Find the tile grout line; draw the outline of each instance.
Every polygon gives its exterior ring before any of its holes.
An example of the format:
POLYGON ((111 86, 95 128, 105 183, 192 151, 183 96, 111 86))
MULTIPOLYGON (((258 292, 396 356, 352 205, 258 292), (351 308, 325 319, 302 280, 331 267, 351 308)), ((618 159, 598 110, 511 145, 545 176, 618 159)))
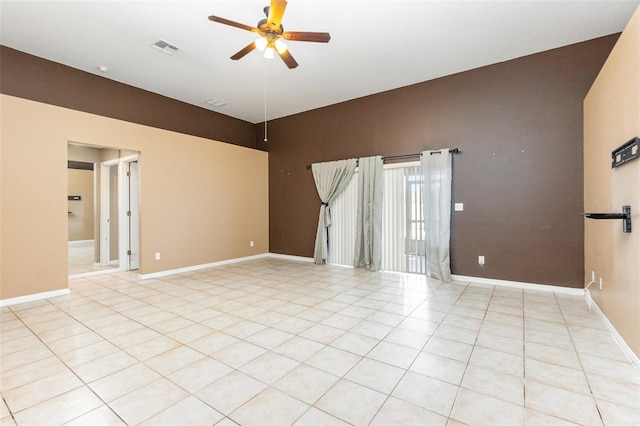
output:
POLYGON ((576 346, 573 334, 570 329, 567 323, 565 315, 558 301, 557 296, 554 292, 554 300, 558 306, 561 315, 568 334, 572 345, 575 352, 580 363, 581 371, 589 388, 590 396, 593 402, 601 422, 604 425, 606 425, 600 408, 594 393, 593 394, 593 389, 585 369, 583 363, 581 355, 576 346))
MULTIPOLYGON (((72 373, 83 385, 54 396, 38 403, 32 406, 26 407, 18 412, 24 411, 68 393, 80 388, 85 387, 116 415, 121 420, 126 424, 122 418, 116 413, 112 409, 81 377, 48 346, 48 344, 43 341, 38 334, 33 331, 18 315, 17 313, 12 310, 12 311, 24 325, 52 354, 56 358, 66 367, 68 371, 72 373)), ((70 315, 58 307, 48 299, 44 299, 48 304, 63 312, 71 317, 70 315)), ((78 416, 68 420, 65 423, 72 421, 88 413, 93 411, 99 407, 93 409, 83 413, 78 416)), ((16 425, 18 424, 9 405, 7 403, 7 406, 16 425)))

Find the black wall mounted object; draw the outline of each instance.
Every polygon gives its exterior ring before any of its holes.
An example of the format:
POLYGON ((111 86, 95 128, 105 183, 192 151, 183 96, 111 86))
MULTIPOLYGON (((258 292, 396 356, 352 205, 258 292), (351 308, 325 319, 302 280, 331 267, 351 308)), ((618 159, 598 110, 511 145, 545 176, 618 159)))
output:
POLYGON ((622 213, 584 213, 584 216, 591 219, 623 219, 623 233, 631 233, 632 230, 631 225, 631 206, 626 205, 622 207, 622 213))
POLYGON ((612 168, 615 168, 632 160, 640 157, 640 149, 639 145, 640 141, 640 138, 635 137, 630 140, 624 144, 612 151, 612 168))

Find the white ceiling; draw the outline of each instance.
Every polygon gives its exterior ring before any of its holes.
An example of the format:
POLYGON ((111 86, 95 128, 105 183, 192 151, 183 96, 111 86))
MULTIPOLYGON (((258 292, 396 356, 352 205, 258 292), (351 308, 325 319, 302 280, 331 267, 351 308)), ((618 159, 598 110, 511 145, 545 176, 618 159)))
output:
POLYGON ((571 1, 384 1, 290 0, 282 22, 285 30, 330 32, 330 43, 288 42, 290 51, 300 65, 290 71, 280 59, 267 60, 256 50, 237 62, 228 58, 256 38, 254 33, 208 21, 207 16, 215 15, 252 26, 264 17, 262 10, 270 0, 250 1, 91 1, 4 1, 0 2, 0 44, 169 97, 254 123, 265 119, 265 74, 268 119, 277 118, 578 42, 622 31, 640 0, 571 1), (179 51, 170 57, 150 46, 159 40, 164 40, 178 47, 179 51), (214 97, 228 101, 227 105, 216 108, 203 103, 214 97), (110 70, 104 75, 97 70, 101 64, 110 70))

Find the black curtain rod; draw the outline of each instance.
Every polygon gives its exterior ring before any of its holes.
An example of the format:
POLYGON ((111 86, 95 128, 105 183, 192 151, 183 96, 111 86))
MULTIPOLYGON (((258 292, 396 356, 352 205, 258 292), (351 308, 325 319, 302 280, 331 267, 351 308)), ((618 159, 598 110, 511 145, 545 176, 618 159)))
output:
MULTIPOLYGON (((383 160, 390 160, 408 158, 418 157, 422 155, 422 153, 415 153, 413 154, 406 154, 402 155, 390 156, 383 157, 383 160)), ((458 148, 454 148, 449 150, 450 153, 454 153, 455 154, 463 152, 458 148)), ((434 151, 430 153, 431 155, 436 154, 440 154, 440 151, 434 151)), ((311 169, 311 165, 306 165, 306 169, 311 169)))

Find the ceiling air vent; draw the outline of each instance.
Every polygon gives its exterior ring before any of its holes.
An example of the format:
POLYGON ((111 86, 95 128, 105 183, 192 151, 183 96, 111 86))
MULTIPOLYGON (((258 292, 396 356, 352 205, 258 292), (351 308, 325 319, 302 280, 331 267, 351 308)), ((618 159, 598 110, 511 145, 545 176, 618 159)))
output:
POLYGON ((218 98, 213 98, 206 101, 205 102, 205 103, 215 107, 221 107, 228 104, 228 102, 218 98))
POLYGON ((168 55, 171 55, 177 51, 179 51, 177 47, 165 41, 161 40, 160 40, 151 46, 159 50, 168 55))

